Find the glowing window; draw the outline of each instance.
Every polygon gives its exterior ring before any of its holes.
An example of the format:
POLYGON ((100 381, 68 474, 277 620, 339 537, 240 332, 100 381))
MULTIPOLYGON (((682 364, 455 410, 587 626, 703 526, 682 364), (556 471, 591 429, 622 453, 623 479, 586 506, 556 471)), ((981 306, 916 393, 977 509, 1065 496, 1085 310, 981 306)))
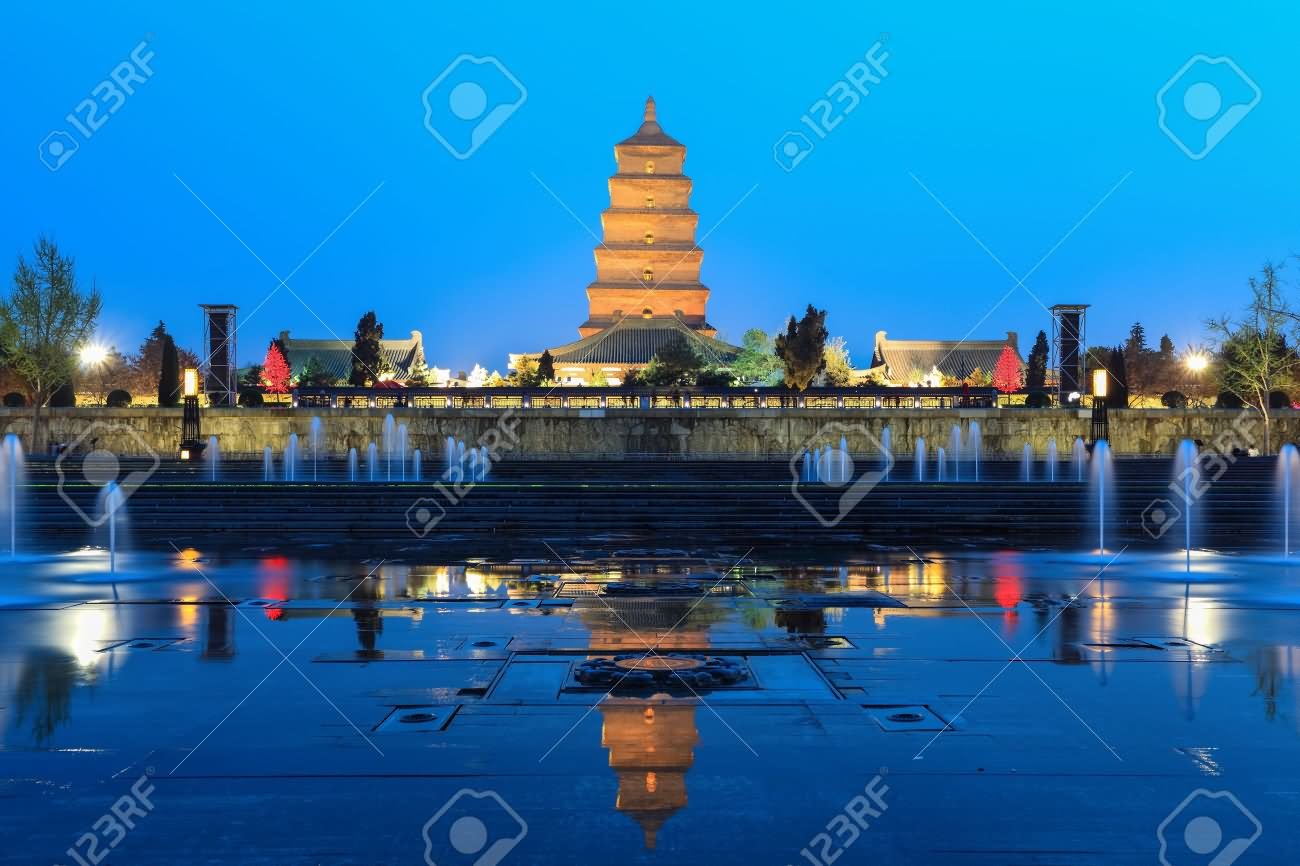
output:
POLYGON ((643 279, 646 283, 652 281, 654 277, 652 268, 646 267, 643 272, 643 279))
POLYGON ((648 209, 653 209, 655 206, 655 200, 653 196, 646 196, 645 201, 645 207, 648 209))
POLYGON ((646 245, 650 245, 654 243, 654 236, 652 232, 648 231, 644 235, 644 242, 646 245))
POLYGON ((655 165, 653 160, 648 160, 645 164, 645 174, 655 174, 655 165))
POLYGON ((653 312, 651 308, 645 308, 642 312, 642 316, 647 319, 652 318, 653 312))

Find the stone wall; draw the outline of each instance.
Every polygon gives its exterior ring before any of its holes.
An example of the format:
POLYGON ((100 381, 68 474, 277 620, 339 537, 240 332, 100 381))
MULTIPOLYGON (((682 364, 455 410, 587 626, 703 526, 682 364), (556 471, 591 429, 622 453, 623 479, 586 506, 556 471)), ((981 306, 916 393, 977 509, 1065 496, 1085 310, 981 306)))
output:
MULTIPOLYGON (((986 455, 1018 456, 1027 440, 1040 455, 1053 437, 1064 455, 1075 437, 1089 437, 1089 413, 1059 410, 772 410, 672 410, 596 412, 589 410, 393 410, 396 424, 408 424, 409 443, 429 453, 439 453, 448 434, 473 445, 493 428, 513 430, 515 456, 541 458, 574 454, 615 457, 631 452, 706 456, 790 455, 806 444, 817 446, 846 438, 854 452, 875 452, 884 427, 889 426, 896 455, 910 455, 915 438, 924 435, 931 449, 948 443, 954 423, 969 431, 971 423, 979 423, 986 455)), ((386 410, 240 409, 204 409, 203 436, 216 435, 223 454, 259 454, 268 444, 278 453, 292 431, 306 444, 313 415, 321 418, 326 451, 343 454, 351 446, 361 451, 382 437, 386 410)), ((1111 443, 1118 453, 1172 454, 1181 438, 1230 442, 1236 447, 1262 447, 1262 427, 1256 415, 1226 410, 1124 410, 1111 412, 1111 443)), ((48 409, 49 441, 96 444, 123 454, 171 454, 177 450, 181 419, 180 409, 134 408, 48 409)), ((1274 413, 1273 443, 1300 439, 1300 412, 1284 410, 1274 413)), ((0 409, 0 428, 28 440, 29 410, 0 409)))

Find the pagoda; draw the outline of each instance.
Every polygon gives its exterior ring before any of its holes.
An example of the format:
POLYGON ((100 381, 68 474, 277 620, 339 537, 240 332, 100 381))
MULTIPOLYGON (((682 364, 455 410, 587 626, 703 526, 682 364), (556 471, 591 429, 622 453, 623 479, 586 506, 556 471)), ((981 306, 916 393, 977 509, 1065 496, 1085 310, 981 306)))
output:
MULTIPOLYGON (((598 369, 613 384, 629 371, 646 366, 658 350, 670 341, 684 339, 709 363, 727 364, 740 350, 715 338, 717 331, 707 320, 706 311, 710 290, 699 280, 703 254, 695 239, 699 215, 689 207, 693 181, 682 172, 687 148, 665 132, 658 122, 654 98, 647 98, 642 125, 632 136, 615 144, 616 173, 609 179, 610 205, 602 214, 603 241, 595 249, 596 279, 587 286, 588 317, 578 328, 580 340, 548 350, 555 361, 557 378, 564 384, 587 383, 598 369)), ((539 353, 511 356, 511 367, 522 357, 538 357, 539 353)))

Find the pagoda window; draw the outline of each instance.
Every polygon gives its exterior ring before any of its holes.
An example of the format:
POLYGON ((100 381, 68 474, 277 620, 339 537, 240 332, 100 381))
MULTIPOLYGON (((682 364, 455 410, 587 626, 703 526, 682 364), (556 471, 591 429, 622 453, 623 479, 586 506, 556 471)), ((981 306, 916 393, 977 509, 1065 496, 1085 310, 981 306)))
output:
POLYGON ((652 245, 654 242, 654 236, 652 232, 648 231, 644 235, 644 243, 647 245, 652 245))
POLYGON ((655 164, 653 160, 648 160, 645 164, 645 174, 655 174, 655 164))
POLYGON ((643 280, 648 283, 654 280, 653 268, 646 267, 643 272, 643 280))
POLYGON ((653 209, 655 206, 655 200, 653 196, 646 196, 645 201, 645 207, 648 209, 653 209))
POLYGON ((648 308, 643 309, 642 314, 643 318, 649 319, 653 317, 653 309, 646 307, 648 308))

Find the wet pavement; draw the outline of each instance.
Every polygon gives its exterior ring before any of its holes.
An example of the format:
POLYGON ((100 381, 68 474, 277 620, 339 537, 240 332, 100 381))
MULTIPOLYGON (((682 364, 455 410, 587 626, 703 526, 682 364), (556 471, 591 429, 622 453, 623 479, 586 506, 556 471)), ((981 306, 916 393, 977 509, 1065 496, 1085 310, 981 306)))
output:
POLYGON ((543 542, 530 560, 492 555, 452 565, 340 557, 338 550, 136 553, 110 582, 95 552, 38 556, 0 566, 0 862, 61 864, 572 863, 841 863, 1074 864, 1159 863, 1190 863, 1293 863, 1300 803, 1300 568, 1268 559, 1200 554, 1186 565, 1176 556, 880 549, 816 554, 793 563, 743 550, 549 549, 543 542))

